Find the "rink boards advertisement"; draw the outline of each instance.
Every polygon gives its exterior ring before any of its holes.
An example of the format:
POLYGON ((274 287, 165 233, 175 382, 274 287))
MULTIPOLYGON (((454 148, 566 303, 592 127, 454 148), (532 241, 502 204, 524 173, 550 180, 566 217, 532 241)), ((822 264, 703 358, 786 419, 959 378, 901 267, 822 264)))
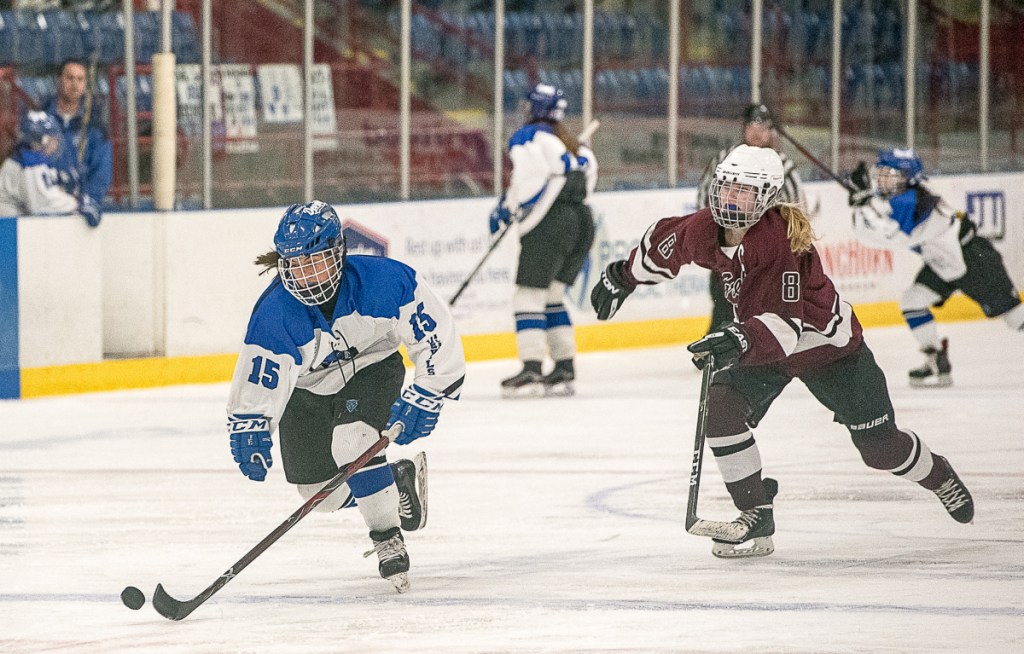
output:
MULTIPOLYGON (((284 208, 157 213, 109 213, 97 230, 88 229, 79 217, 22 218, 5 231, 4 246, 17 262, 16 270, 0 279, 0 292, 13 297, 4 329, 0 380, 20 377, 21 385, 4 383, 6 397, 144 385, 227 380, 253 305, 270 280, 251 262, 272 247, 272 236, 284 208), (61 257, 53 257, 52 243, 61 242, 61 257)), ((389 256, 409 264, 443 301, 448 302, 478 264, 479 270, 452 308, 470 360, 515 356, 512 298, 518 253, 518 235, 514 231, 494 247, 487 225, 494 198, 337 206, 351 255, 389 256)), ((710 309, 707 272, 694 266, 684 267, 674 281, 638 289, 610 323, 597 323, 589 304, 589 292, 607 263, 625 257, 656 219, 694 211, 695 188, 597 194, 592 201, 597 234, 584 270, 566 295, 581 350, 681 342, 704 330, 710 309)), ((854 304, 864 324, 893 324, 901 318, 895 303, 921 267, 913 252, 882 250, 862 244, 853 234, 846 192, 832 182, 806 184, 807 202, 819 240, 816 246, 843 299, 854 304)), ((1024 173, 933 178, 928 185, 955 209, 966 210, 1000 251, 1018 288, 1024 285, 1024 173)), ((970 302, 960 302, 946 318, 980 317, 970 302)))

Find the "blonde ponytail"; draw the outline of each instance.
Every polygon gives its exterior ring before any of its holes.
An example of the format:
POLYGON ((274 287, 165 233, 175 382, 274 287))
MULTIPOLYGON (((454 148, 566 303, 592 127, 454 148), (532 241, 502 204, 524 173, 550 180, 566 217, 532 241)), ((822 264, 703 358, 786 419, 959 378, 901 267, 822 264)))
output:
POLYGON ((803 212, 799 204, 783 203, 777 207, 787 223, 787 234, 792 252, 798 254, 810 251, 813 243, 817 238, 807 217, 803 212))

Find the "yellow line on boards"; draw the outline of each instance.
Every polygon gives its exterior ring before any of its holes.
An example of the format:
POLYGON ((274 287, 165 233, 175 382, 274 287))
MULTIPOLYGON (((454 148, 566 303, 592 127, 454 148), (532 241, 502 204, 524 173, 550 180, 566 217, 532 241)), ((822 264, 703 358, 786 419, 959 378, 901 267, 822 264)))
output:
MULTIPOLYGON (((22 369, 21 374, 22 398, 197 383, 218 383, 230 381, 238 354, 224 354, 188 357, 115 359, 94 363, 22 369)), ((582 352, 642 347, 657 347, 691 342, 705 333, 709 321, 705 316, 633 322, 614 322, 576 327, 577 348, 582 352)), ((462 340, 468 362, 512 358, 516 357, 516 344, 514 332, 463 336, 462 340)), ((862 324, 867 328, 901 324, 903 320, 896 301, 856 305, 855 310, 862 324)), ((984 318, 980 308, 964 296, 953 296, 942 308, 934 310, 938 321, 974 320, 984 318)))

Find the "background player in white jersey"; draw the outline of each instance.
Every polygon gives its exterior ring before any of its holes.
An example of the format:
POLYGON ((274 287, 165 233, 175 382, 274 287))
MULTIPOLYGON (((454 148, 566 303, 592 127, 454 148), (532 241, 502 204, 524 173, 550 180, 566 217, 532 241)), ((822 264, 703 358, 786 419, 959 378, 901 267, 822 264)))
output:
POLYGON ((518 354, 523 366, 521 372, 501 382, 504 396, 551 394, 572 394, 576 347, 572 323, 564 301, 565 288, 574 282, 584 264, 594 237, 594 220, 587 201, 597 184, 597 161, 592 150, 572 136, 562 123, 567 103, 561 90, 548 84, 538 84, 529 94, 529 119, 510 138, 508 152, 513 165, 510 183, 490 218, 490 232, 495 235, 503 226, 507 229, 515 216, 521 244, 513 302, 518 354), (550 354, 555 366, 546 376, 541 372, 546 353, 550 354))
MULTIPOLYGON (((777 199, 778 202, 796 204, 806 207, 805 198, 800 178, 793 161, 777 148, 777 133, 774 126, 774 120, 768 108, 764 104, 756 103, 747 106, 743 113, 742 142, 721 150, 707 165, 698 184, 697 210, 709 207, 709 191, 714 180, 717 167, 729 154, 740 145, 775 148, 783 162, 784 180, 777 199)), ((721 275, 712 270, 709 277, 709 290, 712 303, 712 314, 707 333, 717 330, 719 325, 730 322, 734 319, 732 305, 726 300, 721 275)))
POLYGON ((61 128, 53 117, 42 111, 28 111, 19 122, 19 139, 14 151, 0 168, 0 216, 42 215, 56 215, 79 212, 91 227, 95 227, 100 223, 101 215, 98 205, 87 195, 82 194, 75 172, 59 169, 57 162, 65 145, 61 128))
POLYGON ((870 173, 863 161, 851 175, 851 183, 857 189, 850 194, 855 233, 868 244, 893 249, 909 248, 921 256, 924 264, 900 300, 900 310, 926 357, 925 364, 909 371, 909 382, 914 387, 949 386, 952 382, 947 339, 939 337, 931 306, 941 306, 957 289, 979 304, 987 317, 1001 317, 1011 329, 1024 331, 1024 306, 999 254, 988 240, 978 235, 976 226, 963 211, 955 211, 923 184, 925 177, 922 162, 913 149, 889 149, 881 151, 870 173))
MULTIPOLYGON (((717 168, 710 192, 710 207, 686 216, 665 218, 652 225, 625 261, 611 262, 590 295, 599 320, 609 319, 638 284, 655 284, 675 278, 682 266, 691 263, 722 273, 728 298, 735 308, 735 319, 688 346, 691 353, 713 355, 716 370, 707 394, 707 441, 740 517, 713 533, 713 554, 724 557, 768 555, 773 551, 775 481, 762 476, 761 458, 752 431, 791 380, 798 378, 847 430, 864 463, 870 468, 887 471, 935 493, 951 517, 965 524, 975 515, 972 497, 945 457, 934 454, 913 431, 898 428, 884 374, 863 338, 861 326, 851 306, 840 298, 813 244, 815 236, 800 206, 775 202, 785 177, 781 159, 774 150, 742 145, 733 150, 717 168), (750 548, 736 550, 736 545, 750 542, 750 548)), ((694 358, 699 367, 707 364, 707 358, 694 358)))
MULTIPOLYGON (((461 342, 448 309, 406 264, 382 257, 348 256, 339 219, 331 205, 315 201, 288 208, 274 236, 274 250, 258 257, 255 263, 278 273, 253 310, 233 378, 227 410, 232 453, 242 472, 252 480, 263 481, 271 464, 272 433, 278 431, 285 476, 307 500, 344 466, 366 451, 386 428, 400 421, 405 428, 394 442, 402 446, 432 433, 445 399, 458 399, 466 368, 461 342), (402 391, 405 373, 399 346, 404 343, 415 366, 414 380, 402 391)), ((380 576, 391 580, 400 593, 408 588, 409 559, 400 527, 408 531, 422 527, 426 519, 425 457, 389 464, 382 452, 316 508, 327 512, 355 504, 368 527, 378 557, 380 576)))

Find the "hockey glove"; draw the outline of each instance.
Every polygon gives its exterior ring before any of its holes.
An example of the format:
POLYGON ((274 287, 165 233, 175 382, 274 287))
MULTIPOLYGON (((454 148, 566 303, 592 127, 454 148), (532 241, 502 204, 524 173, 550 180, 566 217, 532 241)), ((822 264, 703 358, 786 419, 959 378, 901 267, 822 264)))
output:
POLYGON ((591 297, 591 303, 599 320, 607 320, 614 316, 624 300, 635 290, 635 285, 628 281, 625 276, 625 267, 627 262, 623 259, 609 264, 603 272, 599 281, 592 290, 591 297))
POLYGON ((77 170, 73 169, 70 170, 58 169, 57 174, 58 183, 69 195, 78 196, 80 193, 80 176, 77 170))
POLYGON ((386 427, 389 428, 400 421, 404 426, 401 434, 393 441, 400 445, 406 445, 419 438, 427 436, 432 432, 437 423, 440 411, 443 405, 444 398, 417 385, 413 384, 406 388, 392 406, 390 419, 386 427))
POLYGON ((690 344, 687 349, 694 354, 693 363, 698 369, 702 369, 708 364, 710 359, 714 359, 716 369, 720 370, 728 368, 736 364, 742 355, 748 351, 750 346, 750 341, 742 325, 738 323, 728 323, 717 330, 709 333, 701 339, 690 344), (704 354, 711 354, 711 358, 704 354))
POLYGON ((86 195, 82 195, 78 211, 83 216, 90 227, 98 227, 102 216, 100 208, 90 196, 86 195))
POLYGON ((491 213, 489 219, 489 230, 492 237, 502 230, 504 225, 505 230, 511 225, 512 215, 505 203, 504 193, 499 200, 498 204, 491 213))
POLYGON ((861 161, 850 175, 850 183, 853 188, 850 192, 848 202, 850 207, 860 207, 867 203, 873 195, 871 187, 870 176, 865 162, 861 161))
POLYGON ((252 480, 264 482, 268 468, 273 464, 271 455, 272 441, 269 429, 269 422, 265 417, 257 415, 234 415, 229 418, 228 424, 232 454, 242 473, 252 480))

